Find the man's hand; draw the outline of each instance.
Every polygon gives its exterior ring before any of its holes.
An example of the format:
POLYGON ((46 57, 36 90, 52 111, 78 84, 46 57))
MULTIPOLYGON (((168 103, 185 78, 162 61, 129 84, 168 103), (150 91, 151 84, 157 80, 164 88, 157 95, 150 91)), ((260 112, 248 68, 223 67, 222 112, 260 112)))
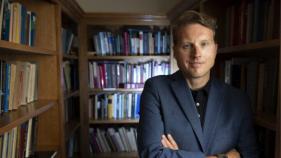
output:
MULTIPOLYGON (((226 154, 228 158, 240 158, 240 153, 235 149, 233 149, 228 152, 226 154)), ((217 158, 217 156, 209 156, 206 158, 217 158)))
MULTIPOLYGON (((164 147, 167 148, 174 150, 178 150, 178 146, 174 139, 173 138, 169 133, 166 137, 166 135, 162 135, 161 142, 164 147)), ((240 153, 235 149, 233 149, 231 150, 225 154, 229 157, 227 158, 240 158, 240 153)), ((217 158, 217 156, 207 156, 207 158, 217 158)))
POLYGON ((178 150, 178 146, 174 139, 173 138, 169 133, 167 136, 163 135, 162 136, 161 142, 164 147, 167 148, 174 150, 178 150))
POLYGON ((231 150, 225 154, 229 157, 227 158, 240 158, 240 153, 235 149, 233 149, 231 150))

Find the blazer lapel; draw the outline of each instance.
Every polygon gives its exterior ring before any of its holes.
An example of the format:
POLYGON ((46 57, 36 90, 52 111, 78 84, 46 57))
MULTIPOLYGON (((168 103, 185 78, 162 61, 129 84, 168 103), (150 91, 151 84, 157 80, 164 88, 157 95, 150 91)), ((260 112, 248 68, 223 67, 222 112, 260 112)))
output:
POLYGON ((219 116, 220 111, 222 107, 223 98, 224 98, 222 85, 216 80, 214 78, 211 82, 211 85, 208 98, 205 116, 205 120, 203 130, 204 135, 205 149, 208 151, 211 140, 214 136, 214 134, 216 126, 219 116))
POLYGON ((180 71, 179 71, 174 74, 174 80, 171 84, 172 89, 178 101, 180 107, 184 113, 186 117, 189 121, 198 139, 200 144, 203 151, 205 151, 204 146, 203 138, 203 134, 201 124, 197 114, 197 110, 195 106, 191 92, 189 88, 180 71))

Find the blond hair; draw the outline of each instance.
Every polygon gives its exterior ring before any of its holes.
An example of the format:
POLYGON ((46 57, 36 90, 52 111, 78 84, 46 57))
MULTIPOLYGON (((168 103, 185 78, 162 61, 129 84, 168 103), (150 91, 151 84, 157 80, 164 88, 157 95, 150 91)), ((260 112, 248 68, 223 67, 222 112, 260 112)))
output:
POLYGON ((190 10, 186 12, 181 16, 177 19, 173 26, 173 41, 175 45, 177 44, 179 36, 179 31, 184 27, 190 24, 200 24, 210 29, 214 32, 214 36, 215 35, 215 31, 217 27, 216 22, 216 20, 212 17, 202 13, 197 12, 197 11, 190 10))

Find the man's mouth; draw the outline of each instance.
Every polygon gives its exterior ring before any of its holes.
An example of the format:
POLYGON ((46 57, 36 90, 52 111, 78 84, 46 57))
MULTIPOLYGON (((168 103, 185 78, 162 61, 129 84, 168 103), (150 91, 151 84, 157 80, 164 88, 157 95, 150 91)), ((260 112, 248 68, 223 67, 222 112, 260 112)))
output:
POLYGON ((190 66, 194 68, 196 68, 200 67, 203 63, 204 62, 190 62, 190 66))

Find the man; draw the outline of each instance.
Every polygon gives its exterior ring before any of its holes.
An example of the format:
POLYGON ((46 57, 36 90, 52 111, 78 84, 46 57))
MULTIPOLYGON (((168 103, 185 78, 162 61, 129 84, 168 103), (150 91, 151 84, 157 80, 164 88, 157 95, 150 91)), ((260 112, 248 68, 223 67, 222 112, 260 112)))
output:
POLYGON ((173 36, 174 40, 174 56, 180 70, 171 75, 154 77, 146 81, 141 98, 141 113, 138 131, 138 150, 140 158, 201 158, 240 158, 257 158, 258 155, 249 100, 246 94, 219 81, 210 75, 210 71, 214 64, 217 51, 217 45, 214 40, 216 27, 215 20, 205 15, 193 11, 189 11, 182 17, 177 22, 174 28, 173 36))

